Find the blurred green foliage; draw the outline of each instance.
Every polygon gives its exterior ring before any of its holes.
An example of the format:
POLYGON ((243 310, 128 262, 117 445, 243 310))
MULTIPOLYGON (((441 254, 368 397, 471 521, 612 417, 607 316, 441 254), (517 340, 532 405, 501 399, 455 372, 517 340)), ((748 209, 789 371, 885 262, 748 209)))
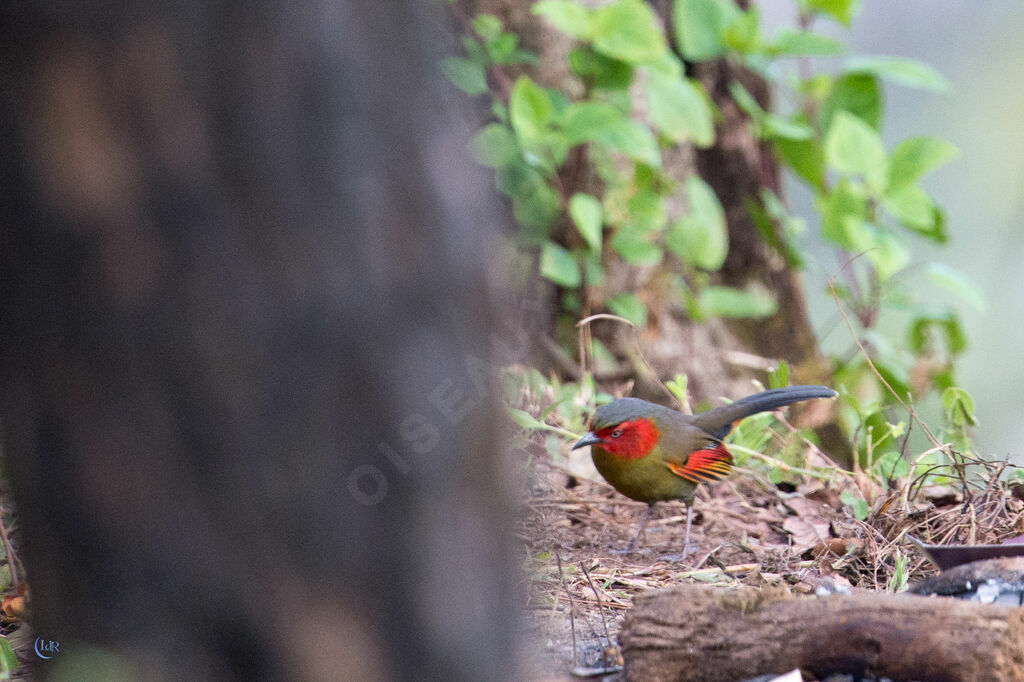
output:
POLYGON ((602 308, 644 327, 649 313, 639 292, 607 290, 604 277, 610 268, 663 267, 683 313, 697 321, 711 317, 758 318, 774 314, 778 305, 769 291, 734 289, 713 284, 710 275, 721 267, 730 249, 725 214, 713 189, 697 174, 676 179, 663 166, 666 152, 682 147, 706 148, 716 143, 716 122, 722 116, 700 82, 684 64, 724 58, 767 79, 780 106, 765 109, 737 80, 729 84, 729 96, 745 115, 753 135, 771 145, 784 168, 813 193, 816 216, 790 216, 783 200, 767 187, 746 205, 766 242, 796 270, 810 261, 798 238, 813 224, 848 262, 834 279, 833 291, 874 365, 859 351, 832 358, 835 384, 842 394, 840 420, 860 453, 861 461, 883 479, 899 476, 890 456, 907 426, 893 416, 896 397, 941 395, 948 433, 958 448, 971 446, 965 430, 975 422, 969 396, 955 387, 954 364, 967 345, 956 310, 911 296, 908 284, 923 273, 930 285, 952 292, 979 309, 985 305, 977 287, 949 266, 914 263, 915 243, 943 244, 947 237, 944 211, 921 183, 927 174, 958 156, 955 147, 929 135, 911 137, 890 148, 883 140, 884 82, 937 93, 949 88, 945 78, 923 62, 888 56, 848 56, 844 44, 812 30, 817 22, 851 25, 860 4, 854 0, 796 0, 794 26, 768 34, 755 5, 744 11, 731 0, 673 0, 669 31, 643 0, 615 0, 594 9, 576 0, 538 0, 531 12, 573 41, 564 65, 575 80, 561 88, 544 87, 524 72, 538 57, 520 48, 518 38, 491 15, 476 16, 463 39, 464 56, 448 58, 441 66, 454 84, 472 97, 488 96, 492 117, 473 138, 470 151, 481 164, 494 169, 497 188, 509 198, 519 228, 513 238, 524 265, 561 288, 562 314, 571 318, 602 308), (566 172, 570 165, 582 163, 601 190, 579 191, 566 172), (905 337, 878 328, 881 317, 902 321, 905 337), (682 199, 686 209, 675 217, 668 201, 682 199))

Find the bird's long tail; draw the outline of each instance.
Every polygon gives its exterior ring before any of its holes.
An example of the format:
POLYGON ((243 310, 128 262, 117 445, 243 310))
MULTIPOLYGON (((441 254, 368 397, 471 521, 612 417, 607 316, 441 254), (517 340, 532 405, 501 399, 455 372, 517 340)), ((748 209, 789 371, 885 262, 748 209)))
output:
POLYGON ((718 440, 726 437, 735 423, 744 418, 757 413, 776 409, 800 401, 816 398, 833 398, 837 396, 836 392, 826 387, 817 385, 807 385, 778 388, 745 397, 730 404, 707 411, 694 416, 694 423, 718 440))

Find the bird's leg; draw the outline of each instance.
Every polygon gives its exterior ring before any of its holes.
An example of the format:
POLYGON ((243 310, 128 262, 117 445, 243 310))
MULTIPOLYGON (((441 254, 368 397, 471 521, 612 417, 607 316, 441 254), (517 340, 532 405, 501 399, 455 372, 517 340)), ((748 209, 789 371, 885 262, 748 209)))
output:
POLYGON ((645 511, 638 529, 625 550, 628 553, 634 550, 641 535, 643 534, 652 514, 654 506, 654 502, 649 502, 646 510, 645 511))
POLYGON ((682 552, 683 557, 696 550, 696 544, 691 545, 690 540, 690 536, 693 517, 693 508, 692 504, 687 504, 687 515, 686 528, 682 552))
POLYGON ((696 551, 698 545, 690 543, 690 535, 693 517, 693 508, 691 504, 687 504, 687 519, 684 543, 681 552, 658 557, 660 560, 671 561, 678 561, 683 559, 688 555, 696 551))

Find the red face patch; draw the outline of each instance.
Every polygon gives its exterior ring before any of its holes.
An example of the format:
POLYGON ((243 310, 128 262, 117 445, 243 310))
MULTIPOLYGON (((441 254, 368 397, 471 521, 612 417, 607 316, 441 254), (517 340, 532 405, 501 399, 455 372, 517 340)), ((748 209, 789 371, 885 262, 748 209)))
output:
POLYGON ((647 455, 658 441, 659 433, 656 425, 652 420, 645 418, 639 418, 595 431, 595 435, 602 439, 600 447, 610 453, 626 459, 636 459, 647 455))

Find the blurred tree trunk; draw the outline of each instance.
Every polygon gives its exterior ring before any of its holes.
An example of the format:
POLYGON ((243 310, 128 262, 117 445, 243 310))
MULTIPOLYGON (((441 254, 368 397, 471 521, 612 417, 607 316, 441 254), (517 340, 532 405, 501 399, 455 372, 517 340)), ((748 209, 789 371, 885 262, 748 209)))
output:
POLYGON ((94 664, 83 642, 114 650, 144 679, 490 679, 512 674, 514 627, 509 531, 511 506, 488 404, 488 246, 497 221, 485 179, 465 156, 456 93, 437 77, 438 25, 426 2, 327 0, 312 4, 265 1, 253 3, 10 3, 0 10, 0 207, 0 383, 4 457, 15 487, 37 630, 60 644, 64 664, 81 671, 94 664))

